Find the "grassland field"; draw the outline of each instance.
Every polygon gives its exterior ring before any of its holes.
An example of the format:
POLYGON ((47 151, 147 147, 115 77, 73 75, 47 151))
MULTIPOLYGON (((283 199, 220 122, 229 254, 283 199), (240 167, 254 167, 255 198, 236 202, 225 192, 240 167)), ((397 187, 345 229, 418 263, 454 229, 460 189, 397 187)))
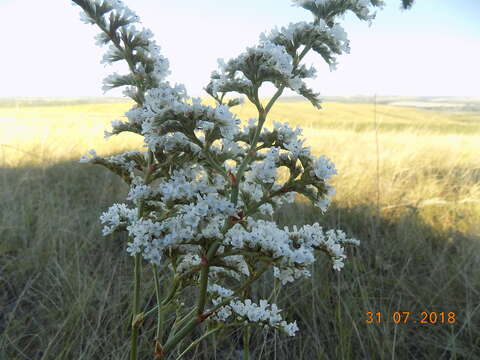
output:
MULTIPOLYGON (((325 154, 334 161, 339 172, 334 181, 337 191, 331 209, 323 216, 300 197, 293 205, 278 210, 273 219, 284 225, 318 222, 326 226, 342 228, 362 242, 358 249, 349 249, 345 269, 339 274, 333 273, 326 258, 316 264, 310 280, 285 288, 278 296, 279 305, 290 317, 298 320, 302 335, 292 340, 275 334, 253 333, 256 359, 480 359, 480 134, 480 111, 426 110, 409 107, 367 103, 325 102, 321 111, 302 101, 280 101, 270 112, 267 128, 276 120, 304 128, 303 135, 315 155, 325 154), (390 315, 395 311, 422 312, 455 312, 458 321, 451 324, 393 323, 390 315), (365 315, 368 311, 382 313, 385 320, 375 324, 365 324, 365 315)), ((113 100, 106 103, 81 103, 55 102, 37 104, 0 103, 0 359, 126 359, 131 260, 124 251, 126 239, 118 234, 102 238, 98 216, 114 202, 122 202, 126 193, 126 187, 104 169, 77 163, 80 157, 93 147, 101 156, 142 147, 142 138, 133 134, 123 134, 105 140, 103 134, 112 119, 120 119, 132 104, 113 100)), ((220 335, 218 348, 206 340, 190 355, 192 359, 236 359, 235 345, 240 349, 241 337, 234 332, 220 335)), ((243 121, 256 115, 253 106, 241 105, 232 109, 243 121)), ((272 291, 268 278, 256 289, 259 297, 272 291)), ((147 323, 141 338, 146 344, 153 339, 147 323)), ((142 304, 146 306, 153 301, 146 285, 142 304)), ((148 359, 151 353, 147 349, 142 358, 148 359)))

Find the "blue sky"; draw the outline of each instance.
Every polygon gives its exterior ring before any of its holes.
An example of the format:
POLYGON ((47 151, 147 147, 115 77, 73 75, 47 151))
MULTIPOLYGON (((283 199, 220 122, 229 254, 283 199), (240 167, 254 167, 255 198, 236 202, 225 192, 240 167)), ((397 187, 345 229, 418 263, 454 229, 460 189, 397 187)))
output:
MULTIPOLYGON (((318 55, 306 57, 306 64, 314 64, 319 71, 317 79, 310 81, 310 85, 323 95, 385 95, 480 96, 480 20, 480 0, 418 0, 410 11, 400 11, 400 0, 387 0, 385 9, 379 12, 371 27, 350 15, 341 20, 351 40, 351 53, 340 57, 338 69, 332 73, 318 55)), ((68 0, 0 0, 2 51, 0 59, 0 96, 101 96, 102 79, 114 71, 122 72, 123 67, 105 66, 99 63, 104 50, 94 45, 95 27, 79 22, 79 8, 72 6, 68 0)), ((163 54, 170 60, 172 73, 168 80, 185 84, 190 95, 197 96, 204 95, 202 88, 208 83, 209 75, 217 66, 217 58, 229 58, 237 55, 247 47, 255 44, 261 32, 293 22, 311 20, 308 11, 291 6, 290 0, 186 0, 182 1, 158 0, 125 1, 141 18, 144 25, 152 30, 163 54)), ((266 86, 262 93, 267 96, 273 89, 266 86)), ((121 91, 112 91, 105 95, 119 96, 121 91)))

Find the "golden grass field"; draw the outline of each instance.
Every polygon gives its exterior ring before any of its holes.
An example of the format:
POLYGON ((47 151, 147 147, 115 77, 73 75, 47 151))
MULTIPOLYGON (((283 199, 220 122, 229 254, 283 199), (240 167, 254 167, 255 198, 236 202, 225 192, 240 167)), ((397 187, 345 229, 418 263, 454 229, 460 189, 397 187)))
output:
MULTIPOLYGON (((335 162, 339 173, 334 180, 337 190, 331 208, 323 215, 298 198, 294 204, 278 208, 273 218, 280 226, 318 222, 328 228, 339 228, 361 241, 360 247, 348 247, 344 270, 339 273, 332 270, 329 259, 320 255, 312 268, 312 278, 283 287, 276 301, 288 320, 297 320, 302 333, 294 339, 252 329, 251 347, 254 358, 271 360, 436 359, 476 360, 480 359, 480 200, 480 114, 473 112, 458 113, 430 111, 382 105, 327 102, 320 111, 302 101, 281 101, 272 109, 270 120, 285 121, 304 128, 304 135, 315 154, 325 154, 335 162), (419 323, 423 312, 429 314, 454 313, 455 322, 419 323), (392 313, 411 312, 411 323, 392 323, 392 313), (366 312, 382 313, 382 321, 371 324, 366 322, 366 312)), ((78 159, 92 148, 104 155, 142 147, 141 136, 124 134, 105 140, 103 134, 112 119, 120 119, 131 104, 125 103, 92 104, 0 107, 0 359, 33 359, 37 360, 100 359, 128 360, 133 261, 125 252, 126 236, 120 232, 102 238, 99 215, 115 202, 124 202, 128 188, 105 168, 78 163, 78 159)), ((241 333, 233 329, 218 334, 216 341, 206 340, 189 353, 189 359, 237 359, 242 347, 241 333)), ((141 359, 152 359, 155 319, 151 316, 141 327, 141 359)), ((152 274, 146 265, 142 273, 141 306, 144 312, 154 306, 152 274)), ((267 298, 273 293, 272 274, 267 274, 252 291, 257 298, 267 298)), ((253 107, 243 105, 232 109, 244 120, 255 115, 253 107)), ((173 313, 166 315, 167 326, 173 322, 173 313)), ((161 292, 168 291, 163 282, 161 292)))
MULTIPOLYGON (((298 101, 280 102, 272 110, 268 120, 285 122, 303 128, 307 143, 316 155, 325 154, 335 162, 339 173, 335 180, 337 188, 336 201, 348 206, 366 202, 377 202, 377 195, 381 211, 389 212, 414 208, 424 215, 427 221, 440 228, 475 233, 480 231, 478 222, 472 220, 480 218, 480 114, 454 114, 383 105, 363 104, 325 103, 322 110, 315 109, 309 103, 298 101)), ((92 148, 104 155, 142 147, 142 137, 126 133, 104 140, 103 133, 114 119, 121 119, 131 105, 127 103, 110 103, 105 104, 15 107, 0 108, 0 163, 12 167, 27 165, 42 166, 66 160, 75 160, 92 148)), ((243 120, 254 117, 256 113, 253 107, 246 104, 232 109, 243 120)))

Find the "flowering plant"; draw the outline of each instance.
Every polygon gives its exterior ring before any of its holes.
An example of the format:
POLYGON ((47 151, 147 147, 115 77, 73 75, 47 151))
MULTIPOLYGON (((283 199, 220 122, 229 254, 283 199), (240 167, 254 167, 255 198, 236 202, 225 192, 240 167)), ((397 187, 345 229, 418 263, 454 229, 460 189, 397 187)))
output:
POLYGON ((132 314, 131 359, 137 359, 138 330, 145 317, 155 312, 158 317, 154 351, 157 359, 166 358, 185 336, 206 321, 210 326, 200 340, 227 325, 244 326, 244 358, 248 358, 249 325, 277 329, 293 337, 298 330, 297 324, 283 319, 279 307, 263 299, 256 303, 249 298, 251 284, 269 270, 283 284, 310 276, 308 268, 315 260, 316 251, 325 252, 331 259, 335 270, 341 270, 345 257, 344 244, 359 244, 339 230, 325 230, 318 224, 280 229, 275 222, 259 219, 256 214, 271 215, 277 206, 294 201, 295 194, 302 194, 325 212, 335 191, 328 181, 336 172, 334 164, 324 156, 314 157, 301 138, 301 129, 276 122, 272 131, 264 127, 271 108, 286 88, 293 90, 319 108, 320 98, 303 80, 315 76, 315 69, 301 63, 308 52, 316 52, 334 69, 335 56, 349 51, 349 43, 344 30, 335 20, 349 10, 362 20, 370 21, 374 16, 372 9, 382 3, 378 0, 295 0, 295 4, 313 13, 313 21, 296 23, 261 35, 259 44, 228 61, 219 60, 219 70, 213 72, 205 90, 217 103, 209 107, 196 98, 190 98, 183 85, 172 85, 165 80, 169 73, 169 61, 162 56, 150 30, 136 28, 139 17, 119 0, 72 0, 82 8, 81 17, 84 22, 97 25, 101 31, 96 44, 109 46, 102 62, 110 63, 125 60, 130 73, 109 75, 104 82, 104 90, 125 86, 124 94, 134 100, 135 106, 125 114, 128 121, 112 121, 112 132, 106 132, 106 137, 131 131, 144 137, 146 152, 132 151, 109 157, 100 157, 93 150, 80 161, 102 165, 121 177, 129 185, 128 204, 115 204, 100 216, 104 236, 121 230, 129 233, 127 252, 134 257, 134 284, 132 314), (155 282, 157 306, 146 312, 140 312, 141 261, 150 262, 155 282), (243 102, 240 98, 226 99, 231 92, 243 95, 256 107, 259 116, 242 126, 229 109, 243 102), (259 100, 259 88, 268 81, 278 89, 266 105, 259 100), (177 314, 169 332, 165 333, 165 311, 172 303, 177 306, 177 314), (181 301, 189 288, 196 289, 196 304, 189 307, 181 301), (171 284, 169 293, 160 294, 160 266, 169 277, 161 280, 171 284), (279 183, 279 167, 288 169, 290 177, 283 183, 279 183))

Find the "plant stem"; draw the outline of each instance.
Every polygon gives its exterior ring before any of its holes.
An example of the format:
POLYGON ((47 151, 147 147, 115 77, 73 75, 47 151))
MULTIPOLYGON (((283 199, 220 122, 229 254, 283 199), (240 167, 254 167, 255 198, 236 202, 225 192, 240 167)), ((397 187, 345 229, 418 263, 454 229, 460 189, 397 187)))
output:
POLYGON ((157 308, 157 324, 156 335, 155 337, 157 341, 161 344, 162 343, 163 331, 163 308, 161 305, 160 284, 158 273, 157 265, 153 264, 155 265, 152 265, 153 269, 156 295, 158 307, 157 308))
POLYGON ((250 330, 251 330, 249 325, 247 325, 243 333, 243 360, 249 360, 250 358, 250 353, 249 349, 250 341, 250 330))
POLYGON ((195 314, 196 310, 196 309, 194 306, 191 311, 187 314, 183 316, 184 317, 180 319, 177 317, 174 323, 171 328, 170 335, 167 341, 167 342, 171 340, 175 334, 175 333, 179 327, 183 326, 189 318, 190 319, 195 314))
MULTIPOLYGON (((175 348, 178 343, 191 331, 198 325, 202 322, 196 314, 188 321, 189 322, 169 339, 163 348, 165 354, 168 354, 168 352, 175 348)), ((223 306, 227 305, 229 303, 233 300, 252 283, 260 277, 270 266, 266 264, 262 269, 255 273, 252 277, 248 279, 244 285, 235 290, 233 295, 226 298, 220 303, 213 307, 209 312, 209 316, 214 313, 223 306)))
POLYGON ((173 298, 179 285, 179 281, 178 280, 174 280, 174 282, 171 288, 170 294, 160 303, 160 306, 158 303, 152 308, 146 312, 144 314, 145 319, 147 317, 155 311, 159 312, 159 307, 161 307, 163 312, 167 306, 171 304, 171 301, 173 298))
POLYGON ((204 339, 213 334, 221 329, 221 327, 217 327, 209 331, 203 335, 199 338, 194 341, 177 357, 176 360, 180 360, 187 352, 199 343, 204 339))
POLYGON ((137 315, 139 312, 140 285, 141 275, 141 254, 135 254, 134 273, 134 292, 133 296, 132 317, 132 326, 131 345, 131 349, 130 360, 137 360, 137 342, 139 325, 135 323, 137 315))
MULTIPOLYGON (((131 347, 130 360, 137 360, 137 353, 138 331, 140 324, 136 322, 138 321, 137 317, 139 313, 140 301, 140 294, 141 272, 141 254, 136 252, 134 259, 134 289, 132 309, 132 326, 131 343, 131 347)), ((144 179, 147 180, 150 174, 150 168, 152 164, 153 160, 153 154, 150 150, 148 153, 148 171, 144 179)), ((144 207, 143 201, 140 201, 138 205, 138 210, 137 214, 139 219, 143 217, 144 207)))
POLYGON ((201 269, 200 282, 200 289, 199 296, 197 304, 197 314, 198 316, 202 315, 205 307, 207 294, 208 278, 209 268, 208 264, 204 264, 202 270, 201 269))

